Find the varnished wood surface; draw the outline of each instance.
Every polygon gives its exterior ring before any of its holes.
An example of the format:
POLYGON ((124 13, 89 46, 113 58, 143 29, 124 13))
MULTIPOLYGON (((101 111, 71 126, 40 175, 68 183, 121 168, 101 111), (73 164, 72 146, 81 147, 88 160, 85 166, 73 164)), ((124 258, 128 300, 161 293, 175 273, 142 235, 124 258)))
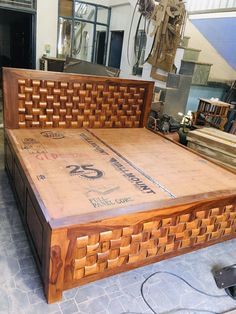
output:
POLYGON ((146 169, 147 173, 158 179, 168 190, 178 198, 184 196, 211 192, 220 190, 233 189, 236 187, 236 176, 230 172, 225 170, 181 147, 172 142, 145 129, 138 130, 129 130, 129 134, 126 138, 126 132, 119 130, 117 134, 115 130, 109 130, 109 133, 104 130, 91 130, 91 132, 104 140, 111 147, 117 147, 120 154, 124 155, 129 159, 134 161, 137 166, 146 169))
POLYGON ((135 206, 146 206, 153 210, 153 204, 158 201, 162 202, 162 207, 171 201, 194 195, 212 193, 223 190, 230 191, 236 189, 235 175, 187 151, 167 140, 145 129, 113 130, 64 130, 54 129, 50 131, 40 130, 7 130, 9 135, 15 146, 17 153, 20 157, 49 214, 50 219, 59 219, 72 216, 90 214, 135 206))
POLYGON ((4 68, 3 72, 4 92, 4 123, 6 128, 74 128, 88 127, 91 128, 133 128, 146 126, 151 104, 154 83, 149 81, 131 80, 116 78, 89 76, 74 74, 28 70, 8 68, 4 68))
POLYGON ((4 69, 4 80, 5 165, 35 257, 44 285, 44 290, 49 303, 55 302, 61 299, 63 290, 71 288, 124 271, 181 254, 236 237, 236 184, 235 175, 161 136, 139 127, 146 125, 152 94, 153 83, 118 79, 102 78, 16 69, 4 69), (118 129, 94 129, 98 127, 119 127, 118 129), (126 131, 120 127, 130 127, 126 131), (81 126, 91 128, 84 130, 81 126))
POLYGON ((209 99, 200 98, 200 101, 206 102, 213 105, 218 106, 216 105, 223 107, 229 108, 230 106, 230 104, 222 101, 217 100, 213 100, 209 99))
MULTIPOLYGON (((108 137, 113 138, 113 142, 109 144, 107 138, 92 134, 93 130, 69 130, 64 133, 60 130, 55 129, 39 134, 40 130, 10 130, 6 130, 6 166, 26 229, 28 232, 35 256, 43 281, 47 301, 51 303, 61 300, 63 290, 82 285, 115 274, 181 254, 235 237, 236 231, 236 188, 190 195, 176 198, 164 187, 159 185, 159 189, 170 197, 149 202, 142 202, 132 206, 103 210, 98 208, 93 212, 87 212, 83 215, 52 219, 51 214, 45 206, 45 201, 36 181, 45 182, 45 178, 41 176, 35 180, 34 171, 34 165, 38 165, 38 157, 42 157, 40 162, 56 160, 65 157, 67 161, 69 156, 63 156, 63 148, 65 152, 69 143, 59 144, 63 139, 70 139, 70 147, 77 148, 81 154, 91 152, 96 153, 96 160, 104 164, 103 156, 113 158, 119 158, 147 179, 153 179, 134 164, 139 159, 127 159, 132 156, 125 155, 125 145, 122 140, 122 132, 117 133, 117 139, 112 131, 108 137), (61 147, 54 155, 39 150, 45 148, 61 147), (80 131, 84 134, 82 138, 88 146, 85 151, 83 146, 77 144, 80 131), (37 160, 29 162, 29 155, 37 160), (45 142, 39 141, 41 137, 46 138, 45 142), (122 153, 117 150, 118 146, 122 153)), ((190 155, 199 158, 198 156, 164 138, 146 130, 135 134, 137 148, 141 137, 146 141, 148 134, 165 141, 162 143, 170 143, 190 155)), ((61 193, 68 192, 71 187, 57 182, 61 193)), ((75 200, 78 205, 77 209, 82 208, 79 192, 75 200)), ((53 172, 56 178, 60 170, 61 162, 53 172)), ((216 174, 219 169, 223 171, 226 176, 232 173, 215 166, 216 174)), ((126 143, 133 142, 131 129, 126 143)), ((90 175, 94 175, 94 171, 79 174, 90 175)), ((144 144, 148 147, 147 142, 143 143, 143 147, 140 153, 144 150, 144 144)), ((57 185, 55 191, 59 191, 57 185)))
POLYGON ((235 158, 236 154, 236 136, 222 131, 214 128, 209 128, 205 127, 200 129, 195 130, 188 133, 188 140, 191 141, 191 139, 196 141, 196 143, 204 143, 210 147, 208 148, 213 148, 225 154, 226 154, 230 155, 235 158))
POLYGON ((207 127, 189 132, 187 137, 188 141, 188 147, 196 151, 220 164, 221 164, 236 172, 236 139, 235 135, 229 134, 220 130, 212 128, 205 128, 207 127))

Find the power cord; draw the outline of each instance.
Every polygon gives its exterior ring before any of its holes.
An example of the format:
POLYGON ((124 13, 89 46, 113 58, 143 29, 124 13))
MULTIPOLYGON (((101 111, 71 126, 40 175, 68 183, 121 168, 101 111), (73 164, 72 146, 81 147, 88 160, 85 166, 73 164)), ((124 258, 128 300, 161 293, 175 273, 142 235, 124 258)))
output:
MULTIPOLYGON (((180 276, 170 272, 166 271, 157 271, 146 278, 141 285, 141 295, 143 300, 150 310, 155 314, 159 314, 161 313, 156 312, 148 302, 144 294, 144 287, 147 282, 153 277, 159 274, 167 274, 176 278, 183 282, 192 289, 197 292, 205 296, 213 298, 226 298, 229 296, 227 295, 213 295, 199 289, 195 287, 188 282, 183 278, 180 276)), ((205 310, 198 309, 184 308, 179 308, 181 309, 176 309, 165 312, 161 314, 166 314, 176 313, 182 311, 189 311, 205 313, 214 314, 222 314, 216 312, 205 310)), ((143 313, 128 312, 124 312, 121 314, 141 314, 143 313)))

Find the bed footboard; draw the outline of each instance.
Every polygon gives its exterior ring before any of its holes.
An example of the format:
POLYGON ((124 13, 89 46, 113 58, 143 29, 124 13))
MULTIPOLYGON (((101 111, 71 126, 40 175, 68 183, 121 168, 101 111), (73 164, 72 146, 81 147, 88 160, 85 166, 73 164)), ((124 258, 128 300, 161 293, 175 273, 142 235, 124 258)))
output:
MULTIPOLYGON (((49 277, 50 277, 47 297, 49 302, 54 302, 61 299, 62 291, 113 275, 155 262, 186 253, 234 238, 236 234, 236 196, 227 196, 213 197, 206 201, 196 201, 192 203, 128 216, 123 216, 98 222, 68 227, 61 230, 55 230, 52 234, 51 258, 49 277)), ((57 222, 52 227, 56 228, 57 222)))

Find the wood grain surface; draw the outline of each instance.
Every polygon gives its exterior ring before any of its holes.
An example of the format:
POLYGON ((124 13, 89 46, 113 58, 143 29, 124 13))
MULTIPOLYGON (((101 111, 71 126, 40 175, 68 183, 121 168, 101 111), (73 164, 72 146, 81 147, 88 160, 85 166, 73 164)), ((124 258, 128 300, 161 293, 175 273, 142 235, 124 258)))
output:
POLYGON ((160 136, 156 135, 145 129, 114 130, 62 130, 58 129, 48 130, 30 130, 9 130, 8 134, 14 143, 17 151, 30 175, 32 181, 49 213, 50 219, 58 219, 73 216, 124 208, 137 205, 150 203, 217 191, 236 189, 236 183, 235 176, 229 172, 194 155, 160 136))
POLYGON ((191 148, 205 156, 209 157, 218 162, 236 171, 236 139, 235 135, 229 134, 220 130, 205 127, 205 128, 200 129, 189 132, 187 137, 188 141, 188 147, 191 148))
POLYGON ((149 81, 140 81, 115 78, 88 76, 74 74, 5 68, 3 71, 4 93, 4 117, 5 127, 10 128, 45 128, 54 127, 63 128, 79 128, 83 127, 96 128, 123 128, 141 127, 146 126, 151 104, 154 83, 149 81))
POLYGON ((231 172, 213 163, 172 141, 143 128, 146 124, 152 96, 153 83, 147 82, 84 76, 15 69, 4 69, 5 167, 16 198, 22 220, 29 239, 42 280, 47 301, 51 303, 61 300, 64 290, 112 275, 234 238, 236 234, 236 176, 231 172))

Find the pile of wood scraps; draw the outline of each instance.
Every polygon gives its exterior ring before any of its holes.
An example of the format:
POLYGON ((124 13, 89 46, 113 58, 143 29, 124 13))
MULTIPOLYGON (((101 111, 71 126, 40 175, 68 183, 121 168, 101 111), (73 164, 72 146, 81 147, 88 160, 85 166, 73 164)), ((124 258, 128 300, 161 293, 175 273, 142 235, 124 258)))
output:
POLYGON ((180 43, 182 31, 182 28, 185 23, 185 17, 186 13, 183 1, 175 0, 161 0, 158 6, 156 6, 156 10, 153 16, 155 27, 154 31, 152 35, 155 36, 153 49, 148 61, 152 65, 151 78, 165 80, 165 76, 161 78, 157 73, 158 68, 163 70, 167 72, 172 72, 175 57, 177 48, 180 43))
POLYGON ((189 132, 187 137, 188 143, 188 147, 196 151, 214 161, 230 169, 236 170, 236 136, 213 128, 209 128, 205 127, 205 128, 200 129, 189 132))
POLYGON ((157 80, 166 81, 168 77, 157 72, 158 69, 168 72, 172 72, 173 70, 174 61, 177 49, 180 43, 183 32, 184 27, 186 18, 186 12, 184 3, 180 0, 160 0, 157 4, 152 0, 139 0, 139 12, 148 19, 152 20, 154 28, 151 34, 154 38, 152 49, 149 55, 147 60, 152 66, 151 77, 157 80), (152 10, 152 14, 148 14, 151 12, 152 10))

